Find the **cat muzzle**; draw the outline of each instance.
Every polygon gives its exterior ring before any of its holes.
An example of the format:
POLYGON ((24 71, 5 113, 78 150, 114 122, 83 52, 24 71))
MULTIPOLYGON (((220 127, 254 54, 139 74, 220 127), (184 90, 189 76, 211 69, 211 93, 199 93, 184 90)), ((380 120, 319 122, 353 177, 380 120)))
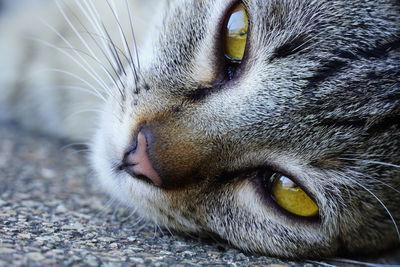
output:
POLYGON ((174 190, 182 189, 188 186, 201 182, 201 177, 204 177, 203 169, 209 170, 209 162, 204 163, 204 159, 209 157, 209 147, 195 143, 190 140, 186 129, 177 123, 157 118, 159 119, 148 120, 140 125, 135 132, 129 147, 125 150, 119 170, 124 171, 133 177, 147 182, 152 185, 163 189, 174 190))

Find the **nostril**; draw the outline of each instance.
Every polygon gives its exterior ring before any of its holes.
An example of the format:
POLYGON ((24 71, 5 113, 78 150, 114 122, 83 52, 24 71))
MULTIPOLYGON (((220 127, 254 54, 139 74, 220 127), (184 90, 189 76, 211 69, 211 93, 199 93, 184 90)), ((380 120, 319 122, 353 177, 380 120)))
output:
POLYGON ((122 164, 122 166, 120 167, 132 165, 136 164, 132 162, 132 158, 131 155, 134 154, 137 148, 137 136, 134 140, 133 144, 129 146, 129 147, 126 151, 123 157, 122 164))
POLYGON ((139 132, 136 139, 124 155, 120 169, 125 170, 129 174, 135 178, 143 179, 144 176, 156 186, 161 186, 162 181, 156 170, 154 168, 150 158, 148 154, 147 139, 145 135, 141 132, 139 132))

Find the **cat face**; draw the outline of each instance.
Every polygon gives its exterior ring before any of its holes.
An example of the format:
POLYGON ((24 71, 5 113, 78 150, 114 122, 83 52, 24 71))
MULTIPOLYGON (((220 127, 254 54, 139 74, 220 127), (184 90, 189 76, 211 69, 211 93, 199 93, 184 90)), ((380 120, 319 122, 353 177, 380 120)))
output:
POLYGON ((108 99, 93 146, 92 162, 104 187, 115 197, 136 209, 140 215, 162 226, 190 233, 211 233, 217 235, 243 250, 286 257, 309 257, 333 255, 339 251, 364 252, 387 248, 399 242, 397 223, 400 219, 399 138, 398 120, 400 113, 400 4, 394 1, 347 1, 249 0, 244 2, 216 0, 179 0, 166 3, 160 10, 159 20, 150 32, 151 38, 140 54, 141 61, 126 67, 120 76, 123 85, 114 88, 115 94, 108 99), (239 22, 240 40, 231 42, 229 31, 239 22))

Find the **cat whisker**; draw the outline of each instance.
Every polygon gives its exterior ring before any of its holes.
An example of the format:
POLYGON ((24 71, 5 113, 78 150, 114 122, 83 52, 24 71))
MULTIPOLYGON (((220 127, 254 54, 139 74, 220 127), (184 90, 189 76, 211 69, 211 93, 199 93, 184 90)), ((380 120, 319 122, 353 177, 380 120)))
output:
POLYGON ((125 53, 129 55, 130 59, 130 65, 135 82, 136 87, 135 85, 136 90, 138 90, 138 87, 137 82, 139 78, 138 77, 137 71, 135 66, 131 51, 128 44, 126 36, 122 27, 119 21, 118 16, 115 11, 115 10, 110 4, 108 0, 106 0, 106 1, 110 8, 113 15, 118 26, 121 37, 122 42, 126 51, 125 53))
MULTIPOLYGON (((74 33, 78 38, 93 58, 95 58, 97 62, 98 61, 96 56, 92 49, 91 48, 82 36, 77 30, 76 28, 71 22, 68 16, 66 15, 64 10, 60 5, 59 1, 56 1, 56 4, 59 10, 62 14, 65 20, 74 33)), ((110 77, 111 79, 111 76, 110 77)))
MULTIPOLYGON (((73 49, 80 53, 81 53, 86 56, 87 56, 92 59, 102 67, 105 73, 106 72, 109 76, 111 80, 112 80, 115 85, 116 86, 120 89, 124 87, 124 85, 122 81, 117 72, 116 71, 116 76, 120 84, 119 85, 115 79, 104 65, 103 63, 99 61, 95 58, 92 58, 89 54, 84 51, 77 49, 73 49)), ((72 49, 70 48, 65 48, 61 47, 61 48, 66 49, 72 49)))
MULTIPOLYGON (((115 64, 116 60, 112 52, 110 57, 98 43, 95 38, 91 35, 90 36, 94 43, 100 50, 111 67, 115 74, 115 76, 111 74, 109 70, 100 62, 94 54, 93 50, 89 46, 80 33, 76 28, 71 22, 57 2, 59 8, 63 14, 69 25, 74 32, 78 37, 82 43, 86 46, 92 56, 87 53, 83 51, 77 51, 91 57, 100 65, 108 77, 118 89, 122 96, 122 88, 124 88, 124 84, 121 79, 120 74, 116 69, 115 64), (114 58, 113 64, 109 58, 114 58), (116 76, 117 80, 115 79, 116 76)), ((121 110, 124 110, 121 102, 116 99, 116 97, 107 87, 103 90, 107 91, 109 96, 113 97, 120 106, 121 110)), ((88 32, 89 32, 86 27, 81 21, 75 13, 72 10, 71 12, 75 17, 82 27, 88 32)), ((75 1, 81 9, 82 12, 86 12, 80 5, 77 1, 75 1)), ((117 64, 119 69, 121 65, 117 64)), ((110 51, 109 47, 106 51, 110 51)))
MULTIPOLYGON (((108 87, 104 80, 100 77, 90 64, 88 63, 86 59, 84 59, 82 55, 81 55, 75 51, 75 54, 82 62, 68 53, 65 52, 64 54, 67 55, 84 70, 88 73, 88 75, 92 77, 106 92, 108 87)), ((61 39, 68 47, 73 48, 72 44, 60 33, 52 26, 45 21, 41 19, 42 23, 43 23, 61 39)), ((62 51, 64 50, 59 49, 62 51)))
POLYGON ((158 224, 156 224, 158 229, 159 229, 160 232, 163 237, 165 234, 162 227, 158 224))
POLYGON ((80 149, 82 150, 77 150, 70 152, 71 155, 82 154, 88 154, 90 151, 90 149, 80 149))
MULTIPOLYGON (((115 3, 115 1, 112 1, 110 5, 110 2, 107 0, 105 0, 107 4, 110 9, 111 13, 112 13, 114 18, 118 25, 118 29, 120 37, 122 41, 123 47, 125 51, 122 54, 126 55, 129 54, 128 47, 126 42, 124 42, 124 38, 125 36, 119 24, 119 13, 114 10, 117 10, 115 3)), ((126 74, 125 69, 123 69, 125 76, 126 74)))
MULTIPOLYGON (((104 41, 103 43, 105 48, 109 53, 109 57, 114 59, 115 65, 117 69, 118 67, 119 72, 125 72, 124 68, 118 53, 116 51, 116 46, 107 30, 107 29, 104 24, 100 18, 100 16, 92 1, 90 0, 91 1, 86 1, 84 2, 89 11, 92 15, 92 18, 95 25, 100 35, 106 35, 109 41, 107 45, 104 41)), ((122 98, 124 99, 125 97, 121 88, 118 88, 122 98)), ((90 20, 89 16, 88 19, 90 20)))
POLYGON ((107 211, 109 209, 113 206, 116 201, 117 201, 115 197, 110 197, 110 198, 101 209, 95 216, 97 218, 104 215, 107 211))
MULTIPOLYGON (((132 14, 130 5, 129 5, 127 0, 125 0, 126 7, 128 12, 129 23, 132 36, 133 40, 133 44, 135 49, 136 63, 138 67, 138 72, 140 73, 141 68, 140 66, 140 62, 138 53, 137 44, 134 32, 132 18, 132 14)), ((133 61, 132 64, 134 64, 133 61)))
MULTIPOLYGON (((77 60, 69 53, 65 51, 65 50, 55 46, 45 41, 33 38, 30 39, 41 43, 45 45, 55 49, 68 57, 74 61, 78 64, 80 63, 75 61, 77 60)), ((79 80, 83 82, 91 88, 99 96, 101 95, 101 99, 105 102, 106 100, 102 94, 92 85, 89 86, 89 83, 81 78, 81 77, 75 74, 73 75, 69 75, 77 78, 79 77, 79 80)), ((87 72, 90 73, 90 71, 86 69, 85 68, 85 67, 81 65, 79 66, 87 72)), ((92 78, 97 82, 98 82, 93 76, 92 78)), ((106 90, 105 90, 106 92, 108 91, 106 90)), ((53 70, 55 70, 54 68, 53 70)), ((66 72, 65 74, 67 74, 66 72)), ((70 72, 69 74, 71 74, 70 72)))
MULTIPOLYGON (((68 72, 70 74, 67 74, 68 75, 79 80, 80 81, 91 87, 91 89, 78 86, 71 86, 71 88, 65 88, 69 86, 54 86, 54 88, 60 88, 76 90, 80 90, 87 93, 92 95, 101 100, 105 103, 105 98, 101 93, 96 91, 94 87, 90 85, 90 83, 85 80, 78 75, 68 72)), ((24 81, 28 81, 32 78, 29 76, 34 76, 39 74, 43 72, 54 72, 56 71, 53 69, 42 69, 31 73, 27 78, 21 80, 24 81)), ((57 72, 64 71, 64 70, 57 69, 56 73, 57 72)), ((66 71, 65 70, 65 75, 66 71)))
MULTIPOLYGON (((394 267, 399 265, 386 264, 374 263, 372 263, 361 261, 356 260, 341 258, 331 258, 330 261, 333 261, 348 264, 353 264, 363 266, 380 267, 389 267, 393 266, 394 267)), ((335 266, 337 265, 332 265, 335 266)))
POLYGON ((337 267, 337 265, 331 264, 324 262, 320 261, 309 260, 305 261, 308 263, 315 264, 318 266, 334 267, 337 267))
MULTIPOLYGON (((114 77, 101 61, 99 60, 91 48, 85 40, 81 34, 81 32, 77 30, 70 20, 65 14, 64 9, 63 11, 62 7, 58 6, 58 7, 63 14, 67 22, 70 27, 78 37, 79 39, 89 52, 89 53, 76 49, 77 51, 82 53, 88 56, 93 59, 101 66, 103 70, 111 81, 119 88, 123 87, 123 84, 114 66, 107 55, 95 39, 90 35, 91 38, 96 45, 100 50, 114 71, 120 83, 121 84, 118 84, 114 77)), ((70 13, 72 13, 74 17, 85 30, 89 32, 86 27, 81 21, 77 15, 69 8, 70 13)), ((64 3, 64 4, 67 8, 69 6, 64 3)), ((59 5, 58 3, 57 1, 57 5, 59 5)))
POLYGON ((66 118, 67 120, 70 116, 71 117, 84 113, 92 112, 95 113, 104 113, 104 111, 99 109, 82 109, 84 110, 79 110, 68 115, 66 118))
POLYGON ((141 232, 144 228, 148 227, 151 223, 146 220, 142 220, 139 222, 142 222, 142 225, 135 229, 135 231, 136 233, 141 232))
MULTIPOLYGON (((75 2, 86 17, 90 23, 93 28, 93 29, 97 30, 98 34, 101 36, 105 36, 105 34, 100 24, 101 19, 92 1, 84 1, 86 8, 85 8, 81 5, 80 1, 75 0, 75 2)), ((108 52, 108 58, 112 58, 114 59, 113 55, 106 42, 105 43, 103 39, 103 45, 104 49, 108 52)), ((118 69, 118 65, 116 61, 114 61, 114 67, 118 69)))
POLYGON ((349 172, 352 172, 359 176, 360 176, 370 179, 379 183, 386 186, 394 191, 398 193, 400 193, 400 190, 399 190, 384 182, 371 176, 364 174, 354 170, 349 170, 349 172))
MULTIPOLYGON (((99 22, 99 16, 96 17, 93 10, 92 9, 87 2, 84 2, 86 7, 85 9, 80 2, 80 1, 75 0, 76 4, 87 19, 89 21, 90 25, 93 29, 97 31, 98 36, 102 36, 103 38, 101 39, 103 46, 102 48, 99 43, 91 36, 93 40, 96 45, 102 52, 110 64, 115 73, 116 71, 117 73, 116 69, 118 68, 118 63, 116 62, 114 57, 107 43, 111 41, 107 39, 106 39, 102 30, 101 29, 99 22), (114 59, 112 63, 111 59, 114 59)), ((89 32, 84 24, 78 19, 78 21, 87 32, 89 32)))
POLYGON ((91 90, 87 88, 78 86, 55 86, 55 88, 57 88, 69 90, 76 90, 82 92, 87 93, 94 96, 99 98, 101 99, 98 94, 97 94, 91 90))
POLYGON ((125 223, 126 222, 135 215, 137 215, 137 210, 136 208, 132 210, 129 215, 121 219, 121 223, 125 223))
MULTIPOLYGON (((134 227, 138 225, 144 221, 144 218, 140 216, 138 216, 136 220, 132 225, 134 227)), ((139 232, 138 230, 137 232, 139 232)))
POLYGON ((348 160, 357 161, 368 164, 373 164, 385 166, 389 167, 400 168, 400 165, 395 164, 391 163, 384 162, 372 160, 365 160, 344 158, 342 159, 348 160))
MULTIPOLYGON (((136 62, 138 65, 137 69, 134 58, 133 60, 132 52, 127 40, 126 35, 122 26, 119 20, 118 14, 116 12, 115 1, 111 5, 109 1, 105 0, 109 6, 114 17, 119 30, 122 42, 123 43, 125 52, 121 51, 112 39, 106 27, 101 21, 100 17, 92 1, 85 1, 86 10, 81 4, 78 0, 74 0, 88 19, 92 25, 97 31, 102 40, 104 46, 108 52, 108 56, 105 58, 113 58, 115 63, 109 65, 117 66, 118 70, 126 74, 125 68, 120 57, 120 53, 129 65, 133 75, 135 84, 135 93, 138 93, 138 85, 139 75, 143 80, 143 78, 139 71, 140 69, 140 63, 136 41, 134 34, 133 28, 132 15, 129 3, 125 0, 125 4, 127 7, 129 19, 129 23, 134 45, 134 49, 136 56, 136 62)), ((104 50, 100 48, 97 41, 93 40, 103 53, 105 56, 104 50)), ((94 39, 92 35, 81 22, 80 23, 87 31, 91 35, 92 39, 94 39)), ((121 95, 124 100, 125 98, 124 93, 120 91, 121 95)), ((116 76, 120 79, 119 75, 116 76)))
POLYGON ((394 226, 397 233, 398 238, 400 241, 400 232, 396 222, 393 216, 389 210, 379 197, 378 197, 370 190, 366 187, 355 180, 354 181, 354 178, 352 182, 356 184, 360 187, 362 188, 375 198, 381 205, 383 207, 393 223, 393 227, 394 226))
MULTIPOLYGON (((86 29, 84 30, 86 31, 80 31, 81 34, 88 34, 97 45, 99 45, 94 38, 94 36, 102 39, 108 43, 112 42, 107 37, 99 35, 99 34, 91 32, 86 29)), ((119 46, 115 45, 115 47, 123 57, 129 64, 130 60, 128 57, 127 57, 119 46)), ((99 49, 102 49, 100 46, 99 49)), ((82 27, 84 27, 83 25, 82 27)))
POLYGON ((157 223, 153 223, 153 236, 152 238, 153 240, 157 238, 158 231, 159 227, 157 223))
MULTIPOLYGON (((120 69, 120 65, 116 59, 114 54, 110 48, 103 39, 103 44, 104 48, 101 47, 98 42, 95 40, 91 34, 90 36, 94 43, 100 50, 102 54, 103 54, 113 70, 117 78, 120 83, 120 86, 106 68, 104 69, 114 83, 118 89, 122 96, 122 91, 121 86, 123 89, 124 85, 117 69, 120 69), (111 63, 111 59, 115 59, 112 61, 111 63)), ((98 14, 93 14, 98 11, 92 9, 88 2, 84 2, 88 10, 91 15, 88 14, 86 10, 79 1, 75 0, 75 2, 80 9, 89 21, 93 28, 98 31, 99 35, 104 36, 100 26, 98 14)), ((78 17, 73 13, 82 27, 88 32, 89 32, 84 24, 80 21, 78 17)), ((120 104, 121 111, 123 108, 122 104, 118 101, 116 102, 120 104)), ((112 40, 108 41, 112 43, 112 40)))
POLYGON ((118 211, 118 210, 121 206, 121 203, 119 202, 117 202, 116 207, 115 205, 114 210, 111 216, 114 221, 118 221, 117 215, 118 211))
POLYGON ((174 236, 175 238, 175 236, 171 230, 166 223, 165 225, 164 223, 163 228, 165 228, 173 238, 174 236))
POLYGON ((69 148, 76 149, 73 147, 81 147, 83 146, 88 147, 88 144, 86 143, 71 143, 69 144, 64 146, 59 149, 62 151, 64 151, 69 148))
MULTIPOLYGON (((96 36, 103 39, 107 42, 117 50, 131 67, 131 68, 135 68, 131 66, 134 66, 135 62, 133 64, 131 61, 121 49, 121 48, 114 44, 114 45, 111 44, 111 40, 110 39, 103 36, 99 36, 98 34, 89 32, 90 31, 87 31, 83 33, 85 33, 91 36, 91 37, 97 45, 98 45, 93 36, 96 36)), ((143 81, 144 79, 141 73, 140 72, 140 63, 137 50, 139 49, 135 48, 135 52, 137 56, 136 56, 138 64, 137 77, 135 80, 135 85, 138 89, 137 80, 139 77, 140 76, 143 81)), ((120 79, 120 75, 114 68, 114 71, 122 84, 123 84, 121 80, 120 79)), ((137 89, 134 93, 138 93, 137 89)), ((102 50, 102 48, 100 47, 98 48, 102 50)), ((113 54, 115 53, 117 52, 113 52, 113 54)), ((135 44, 134 44, 135 46, 137 45, 135 44)))
POLYGON ((106 102, 106 100, 104 96, 92 85, 89 82, 82 78, 78 75, 71 72, 60 69, 54 68, 51 68, 47 69, 43 69, 40 71, 58 72, 67 75, 76 79, 80 81, 86 85, 93 90, 96 95, 102 100, 105 102, 106 102))
MULTIPOLYGON (((123 72, 125 75, 126 77, 126 72, 120 56, 118 52, 116 44, 112 40, 110 35, 104 24, 102 24, 102 26, 106 34, 108 41, 109 39, 108 46, 110 48, 108 48, 111 52, 114 59, 117 63, 118 69, 119 74, 121 74, 123 72)), ((121 96, 124 96, 122 91, 120 89, 121 96)))

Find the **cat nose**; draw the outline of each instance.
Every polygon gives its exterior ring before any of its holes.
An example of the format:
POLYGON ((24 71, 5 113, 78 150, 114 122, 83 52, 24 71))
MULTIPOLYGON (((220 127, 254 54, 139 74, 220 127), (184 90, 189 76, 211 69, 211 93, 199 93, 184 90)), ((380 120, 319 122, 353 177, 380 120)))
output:
POLYGON ((161 178, 157 172, 154 168, 151 160, 148 153, 148 141, 145 134, 142 132, 138 132, 135 144, 131 146, 131 147, 124 155, 121 167, 124 170, 129 174, 135 178, 145 180, 157 186, 161 186, 162 182, 161 178))

